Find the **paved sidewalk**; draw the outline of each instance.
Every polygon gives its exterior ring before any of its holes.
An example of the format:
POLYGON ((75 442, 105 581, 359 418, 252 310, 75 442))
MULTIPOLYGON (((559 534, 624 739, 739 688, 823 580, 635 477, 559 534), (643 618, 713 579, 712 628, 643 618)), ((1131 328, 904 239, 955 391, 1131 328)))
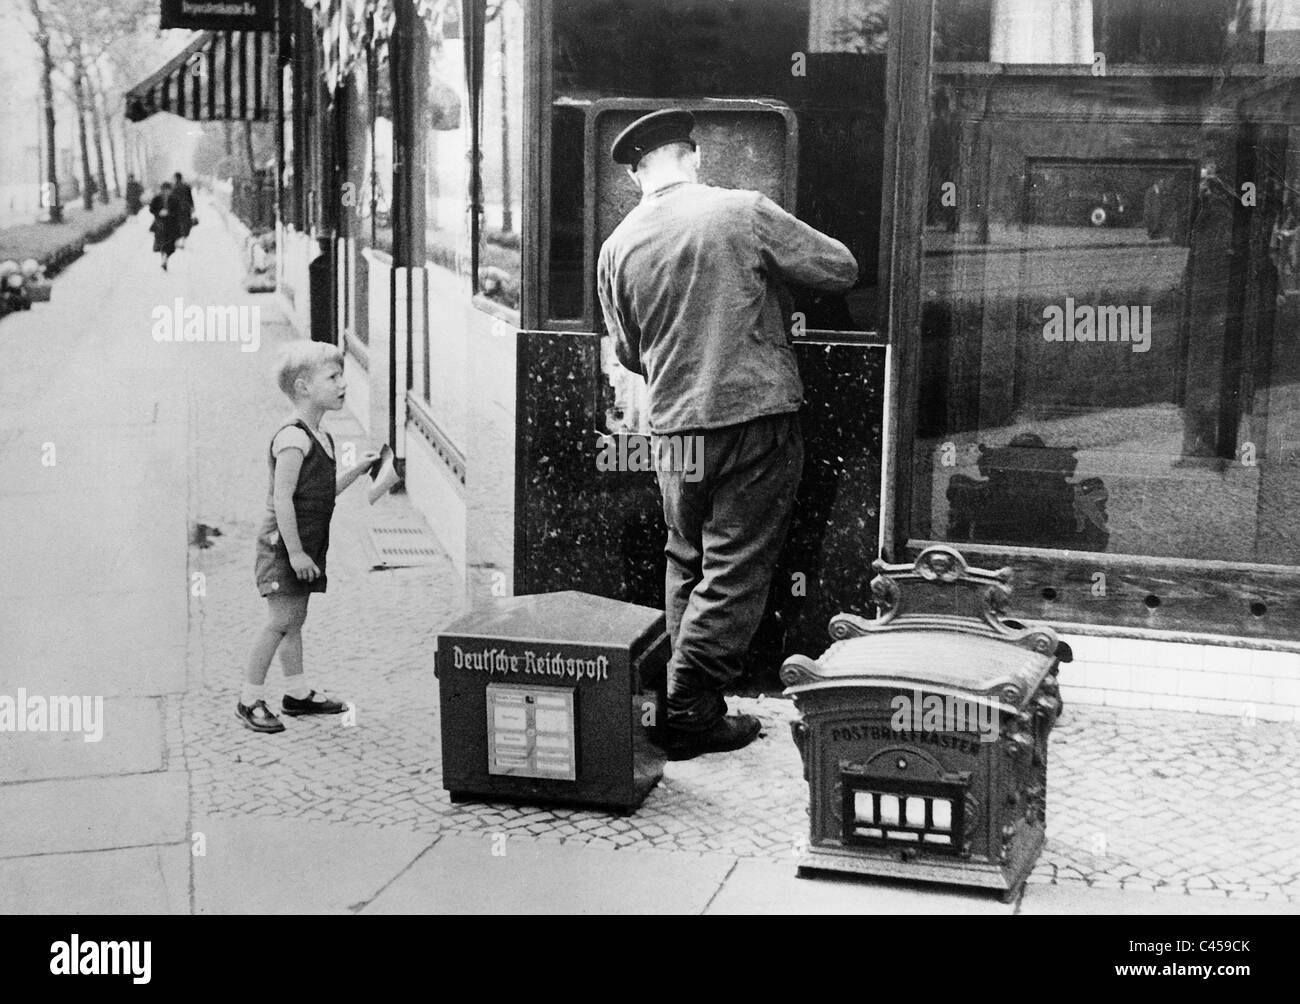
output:
MULTIPOLYGON (((106 698, 103 742, 84 744, 80 736, 0 734, 0 910, 17 912, 324 913, 488 912, 1185 913, 1300 912, 1300 810, 1293 781, 1300 759, 1296 725, 1071 706, 1052 737, 1048 845, 1021 903, 1004 905, 987 893, 884 882, 794 878, 793 851, 806 826, 806 787, 788 727, 792 705, 776 698, 737 701, 765 721, 765 737, 741 753, 671 764, 641 811, 627 818, 580 810, 450 803, 441 785, 433 638, 460 610, 461 592, 447 559, 425 568, 374 570, 367 527, 419 518, 400 494, 369 507, 360 486, 341 496, 332 534, 329 592, 313 599, 304 635, 308 672, 356 706, 356 722, 288 719, 282 736, 260 736, 242 730, 232 714, 242 667, 265 608, 252 583, 253 535, 266 495, 266 444, 286 406, 268 375, 276 347, 294 335, 269 296, 242 293, 238 243, 220 228, 216 211, 198 213, 206 221, 164 275, 137 218, 61 277, 53 303, 0 323, 10 362, 0 379, 0 459, 12 476, 0 485, 0 555, 13 573, 0 581, 0 692, 101 694, 106 698), (149 314, 178 295, 190 303, 259 305, 262 312, 261 350, 247 354, 231 344, 155 344, 149 314), (45 442, 57 444, 58 466, 39 464, 45 442)), ((345 411, 325 420, 340 444, 371 445, 345 411)))

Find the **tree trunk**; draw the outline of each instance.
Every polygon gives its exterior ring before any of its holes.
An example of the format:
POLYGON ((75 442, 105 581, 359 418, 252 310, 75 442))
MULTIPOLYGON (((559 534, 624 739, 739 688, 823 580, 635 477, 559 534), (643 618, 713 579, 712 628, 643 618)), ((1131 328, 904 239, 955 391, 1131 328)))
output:
POLYGON ((73 69, 72 78, 74 93, 74 102, 77 110, 78 132, 81 152, 82 170, 83 208, 88 211, 93 209, 92 183, 85 117, 86 113, 85 86, 83 77, 80 42, 74 41, 70 45, 73 59, 73 69))
POLYGON ((58 174, 53 84, 52 80, 53 64, 50 49, 50 39, 45 25, 44 14, 37 0, 30 0, 31 10, 37 24, 37 41, 42 57, 42 89, 43 95, 45 144, 47 152, 45 190, 42 194, 42 203, 47 205, 49 213, 49 222, 58 223, 62 221, 62 206, 58 189, 58 174))
POLYGON ((136 173, 138 178, 138 171, 133 171, 133 166, 131 162, 131 144, 124 116, 119 115, 116 120, 118 129, 117 135, 121 145, 121 162, 122 170, 128 173, 136 173))
POLYGON ((84 66, 84 62, 79 60, 79 69, 82 75, 88 104, 90 108, 93 139, 96 156, 98 194, 101 202, 106 205, 109 201, 102 136, 102 126, 99 105, 100 96, 84 66))
POLYGON ((112 121, 105 107, 105 133, 109 149, 109 161, 112 173, 114 197, 121 198, 123 193, 119 173, 117 157, 117 148, 113 132, 112 121))
POLYGON ((114 115, 109 111, 108 94, 103 85, 102 78, 97 67, 93 63, 95 90, 99 97, 102 110, 103 131, 107 140, 109 153, 109 163, 112 173, 114 198, 122 198, 122 189, 118 167, 117 149, 113 129, 114 115))

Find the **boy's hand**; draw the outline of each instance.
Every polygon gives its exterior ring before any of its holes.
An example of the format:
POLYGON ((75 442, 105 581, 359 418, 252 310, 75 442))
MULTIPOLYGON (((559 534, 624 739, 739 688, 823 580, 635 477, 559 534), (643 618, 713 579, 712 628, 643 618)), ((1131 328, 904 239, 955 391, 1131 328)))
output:
POLYGON ((369 467, 379 460, 382 455, 380 451, 372 450, 367 450, 362 452, 354 468, 359 473, 365 473, 369 467))
POLYGON ((320 576, 320 570, 313 560, 304 551, 288 555, 290 562, 298 578, 303 581, 312 582, 320 576))

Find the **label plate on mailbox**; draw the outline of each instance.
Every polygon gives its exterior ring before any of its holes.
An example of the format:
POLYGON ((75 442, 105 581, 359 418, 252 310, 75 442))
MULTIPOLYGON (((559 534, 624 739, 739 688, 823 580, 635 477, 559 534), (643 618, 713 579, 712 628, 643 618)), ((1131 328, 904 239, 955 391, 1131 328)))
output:
POLYGON ((576 781, 575 714, 575 688, 525 686, 491 683, 487 687, 487 719, 489 774, 576 781))

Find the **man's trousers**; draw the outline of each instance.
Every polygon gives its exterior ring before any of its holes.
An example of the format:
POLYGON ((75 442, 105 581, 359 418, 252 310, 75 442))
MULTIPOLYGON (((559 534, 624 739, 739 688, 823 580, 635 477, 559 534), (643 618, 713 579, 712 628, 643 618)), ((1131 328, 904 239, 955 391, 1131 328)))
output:
POLYGON ((665 615, 673 650, 669 666, 668 724, 675 729, 703 732, 725 715, 724 689, 743 674, 744 660, 765 608, 774 567, 787 534, 803 467, 803 445, 797 412, 762 417, 734 426, 655 438, 660 456, 664 440, 696 435, 697 469, 683 471, 661 463, 658 473, 668 534, 666 548, 665 615))

